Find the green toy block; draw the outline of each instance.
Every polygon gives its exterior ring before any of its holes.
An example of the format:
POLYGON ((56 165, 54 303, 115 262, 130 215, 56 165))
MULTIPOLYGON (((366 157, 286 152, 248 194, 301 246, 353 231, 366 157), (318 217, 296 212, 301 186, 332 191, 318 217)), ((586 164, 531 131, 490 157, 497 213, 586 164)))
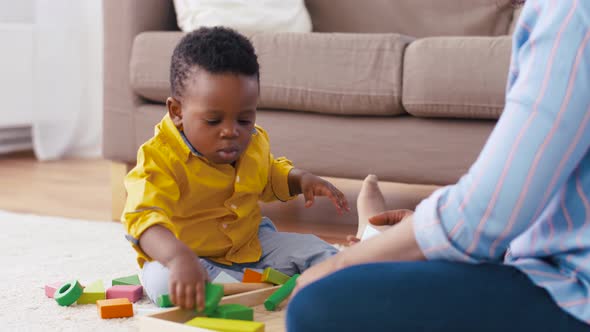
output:
POLYGON ((123 277, 114 279, 112 280, 112 284, 113 286, 118 285, 141 285, 138 275, 133 275, 131 276, 123 277))
POLYGON ((254 312, 252 308, 243 305, 237 304, 226 304, 224 305, 219 305, 214 313, 210 317, 216 318, 229 319, 249 321, 253 321, 254 316, 254 312))
POLYGON ((106 299, 106 295, 104 286, 102 280, 98 280, 84 288, 83 293, 77 301, 78 304, 95 304, 97 300, 102 300, 106 299))
POLYGON ((265 308, 269 311, 274 311, 280 304, 283 301, 291 294, 296 285, 296 281, 300 274, 295 274, 284 284, 277 290, 266 299, 264 303, 265 308))
POLYGON ((69 306, 76 302, 79 299, 83 292, 83 288, 77 280, 73 280, 63 284, 62 286, 57 289, 54 295, 54 298, 59 305, 64 306, 69 306))
POLYGON ((156 303, 158 307, 165 308, 174 306, 170 299, 169 295, 167 294, 163 294, 165 295, 160 295, 157 299, 156 303))
POLYGON ((283 273, 269 267, 263 271, 262 280, 264 282, 271 283, 277 285, 281 285, 288 281, 290 277, 287 275, 283 273))
POLYGON ((212 315, 215 311, 217 309, 218 305, 224 294, 224 290, 223 285, 211 283, 206 283, 205 288, 205 308, 203 311, 207 316, 212 315))

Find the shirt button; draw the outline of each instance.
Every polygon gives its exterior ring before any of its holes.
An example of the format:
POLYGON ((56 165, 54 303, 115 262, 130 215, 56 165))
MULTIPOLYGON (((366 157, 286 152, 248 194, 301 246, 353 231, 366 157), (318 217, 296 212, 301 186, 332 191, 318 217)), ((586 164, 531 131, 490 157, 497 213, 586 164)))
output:
POLYGON ((237 206, 234 204, 233 203, 230 207, 235 210, 236 208, 237 210, 237 206))
POLYGON ((222 224, 222 226, 225 230, 228 226, 227 224, 222 224))
POLYGON ((240 181, 240 177, 238 176, 236 176, 236 182, 239 182, 240 181))

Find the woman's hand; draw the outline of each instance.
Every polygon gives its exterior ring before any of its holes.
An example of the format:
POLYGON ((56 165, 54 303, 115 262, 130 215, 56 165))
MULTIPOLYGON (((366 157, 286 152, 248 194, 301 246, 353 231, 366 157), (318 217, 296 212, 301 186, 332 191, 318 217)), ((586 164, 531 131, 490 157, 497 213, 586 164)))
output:
MULTIPOLYGON (((407 217, 412 216, 414 212, 412 210, 402 209, 396 210, 391 210, 383 212, 375 216, 369 218, 370 225, 379 226, 391 226, 396 224, 400 222, 407 217)), ((346 240, 349 246, 351 246, 361 241, 362 240, 353 235, 347 235, 346 240)))
POLYGON ((404 219, 414 214, 414 211, 405 209, 400 209, 396 210, 391 210, 383 212, 375 216, 369 218, 369 222, 373 225, 378 226, 394 225, 400 222, 404 219))

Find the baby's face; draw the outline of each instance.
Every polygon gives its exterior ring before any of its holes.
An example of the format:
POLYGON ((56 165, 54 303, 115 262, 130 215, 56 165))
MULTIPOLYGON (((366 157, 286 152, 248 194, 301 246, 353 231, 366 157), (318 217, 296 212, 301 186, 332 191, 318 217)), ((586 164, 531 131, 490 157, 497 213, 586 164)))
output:
POLYGON ((213 163, 222 164, 234 163, 248 147, 256 119, 256 110, 259 93, 258 81, 256 76, 247 76, 229 73, 213 74, 198 68, 186 81, 184 91, 179 105, 181 114, 180 119, 175 119, 171 110, 172 119, 178 127, 180 121, 187 139, 206 158, 213 163))

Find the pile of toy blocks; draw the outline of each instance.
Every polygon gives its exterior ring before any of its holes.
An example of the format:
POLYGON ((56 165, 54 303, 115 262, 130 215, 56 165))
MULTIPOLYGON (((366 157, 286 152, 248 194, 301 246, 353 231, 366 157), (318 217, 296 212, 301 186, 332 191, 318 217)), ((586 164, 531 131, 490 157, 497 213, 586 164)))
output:
MULTIPOLYGON (((112 287, 105 290, 102 280, 96 281, 85 287, 76 280, 45 285, 45 292, 48 297, 53 298, 60 306, 69 306, 75 304, 96 304, 100 318, 120 318, 133 316, 133 303, 143 298, 143 289, 137 274, 112 280, 112 287)), ((186 322, 187 325, 219 331, 231 332, 235 331, 248 332, 264 332, 264 324, 260 322, 254 322, 254 312, 252 308, 238 304, 219 304, 224 294, 224 284, 207 283, 205 287, 205 307, 203 311, 197 313, 198 317, 186 322)), ((270 311, 274 311, 291 293, 295 286, 298 274, 291 277, 271 268, 267 268, 262 273, 249 269, 245 270, 242 283, 233 283, 238 285, 255 284, 267 287, 277 285, 283 285, 264 301, 265 308, 270 311)), ((168 293, 159 297, 156 304, 160 307, 164 308, 173 306, 168 293)))
MULTIPOLYGON (((252 308, 238 304, 230 304, 218 305, 224 293, 223 285, 208 283, 205 290, 205 307, 203 311, 198 313, 199 316, 185 323, 187 325, 218 331, 231 332, 264 332, 264 323, 253 321, 254 317, 254 312, 252 308)), ((274 285, 282 285, 279 289, 272 294, 264 303, 265 308, 270 311, 275 310, 291 293, 295 286, 295 282, 299 275, 295 275, 291 277, 271 268, 267 268, 261 273, 249 269, 245 269, 242 283, 262 283, 274 285)), ((161 307, 173 306, 168 295, 163 295, 158 298, 157 304, 161 307)))
POLYGON ((77 280, 49 284, 45 286, 45 294, 50 298, 54 298, 57 303, 62 306, 69 306, 75 304, 96 304, 100 318, 120 318, 133 316, 133 303, 139 301, 143 296, 143 289, 137 275, 133 275, 112 280, 112 286, 106 290, 102 280, 98 280, 85 287, 80 284, 77 280))

